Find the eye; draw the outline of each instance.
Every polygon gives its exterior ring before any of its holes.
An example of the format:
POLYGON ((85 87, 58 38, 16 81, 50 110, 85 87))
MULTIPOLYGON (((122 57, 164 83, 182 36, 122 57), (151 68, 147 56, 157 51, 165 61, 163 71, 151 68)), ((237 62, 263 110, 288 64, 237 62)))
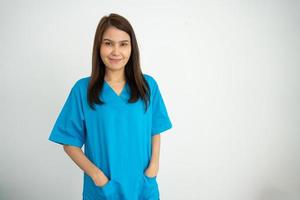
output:
POLYGON ((105 45, 110 45, 112 43, 108 42, 104 42, 105 45))
POLYGON ((121 46, 127 46, 129 44, 125 43, 122 43, 121 46))

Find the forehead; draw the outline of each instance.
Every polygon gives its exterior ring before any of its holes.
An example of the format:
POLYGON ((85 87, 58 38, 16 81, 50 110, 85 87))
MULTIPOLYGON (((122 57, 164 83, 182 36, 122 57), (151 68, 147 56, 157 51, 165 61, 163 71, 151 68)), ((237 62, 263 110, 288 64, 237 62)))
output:
POLYGON ((121 41, 126 40, 130 41, 130 37, 129 34, 124 31, 121 30, 114 27, 110 27, 104 31, 103 35, 102 40, 107 39, 117 42, 121 41))

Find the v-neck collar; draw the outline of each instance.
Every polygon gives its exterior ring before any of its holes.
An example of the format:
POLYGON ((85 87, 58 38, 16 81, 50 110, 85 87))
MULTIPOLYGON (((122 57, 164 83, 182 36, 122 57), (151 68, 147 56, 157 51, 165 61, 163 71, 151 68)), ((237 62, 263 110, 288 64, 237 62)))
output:
POLYGON ((120 98, 120 97, 124 97, 125 91, 127 88, 127 84, 128 86, 127 81, 125 83, 120 93, 121 94, 117 94, 115 91, 105 79, 104 82, 104 83, 114 95, 120 98))

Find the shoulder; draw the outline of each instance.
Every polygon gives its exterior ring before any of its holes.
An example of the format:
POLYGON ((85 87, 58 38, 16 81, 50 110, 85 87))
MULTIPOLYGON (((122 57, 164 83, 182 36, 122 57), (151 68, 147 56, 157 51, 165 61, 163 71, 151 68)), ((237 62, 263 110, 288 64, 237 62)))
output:
POLYGON ((86 76, 88 77, 82 77, 76 80, 74 84, 73 85, 72 90, 76 92, 82 93, 87 91, 88 86, 90 78, 90 76, 86 76))
POLYGON ((155 94, 159 93, 159 89, 158 84, 155 78, 152 76, 148 74, 143 74, 144 77, 148 84, 150 88, 151 98, 155 98, 153 97, 158 95, 155 94))
POLYGON ((85 85, 89 83, 90 77, 91 76, 86 76, 88 77, 83 77, 78 79, 75 84, 81 85, 85 85))
POLYGON ((157 82, 154 77, 148 74, 143 73, 143 76, 145 80, 146 80, 149 85, 150 88, 156 87, 157 86, 157 82))
POLYGON ((76 80, 74 86, 75 87, 83 87, 88 85, 89 84, 90 76, 86 76, 88 77, 83 77, 76 80))

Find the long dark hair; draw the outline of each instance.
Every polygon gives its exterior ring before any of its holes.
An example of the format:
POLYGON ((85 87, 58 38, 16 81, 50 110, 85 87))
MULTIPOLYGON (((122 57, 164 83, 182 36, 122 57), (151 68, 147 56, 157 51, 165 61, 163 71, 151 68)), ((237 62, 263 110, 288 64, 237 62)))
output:
POLYGON ((105 66, 101 58, 100 53, 100 48, 102 40, 103 34, 105 30, 112 26, 117 28, 128 33, 131 39, 131 54, 129 59, 125 67, 125 77, 127 82, 130 87, 131 93, 128 103, 134 103, 140 98, 144 101, 145 107, 145 112, 147 111, 148 105, 150 101, 150 91, 149 86, 142 73, 140 65, 140 58, 138 46, 134 31, 131 25, 128 20, 121 16, 112 12, 109 16, 102 17, 97 27, 94 39, 93 51, 92 56, 92 69, 91 76, 88 88, 88 103, 91 108, 95 111, 94 103, 99 104, 104 104, 105 102, 98 97, 101 92, 103 87, 104 82, 105 70, 105 66))

